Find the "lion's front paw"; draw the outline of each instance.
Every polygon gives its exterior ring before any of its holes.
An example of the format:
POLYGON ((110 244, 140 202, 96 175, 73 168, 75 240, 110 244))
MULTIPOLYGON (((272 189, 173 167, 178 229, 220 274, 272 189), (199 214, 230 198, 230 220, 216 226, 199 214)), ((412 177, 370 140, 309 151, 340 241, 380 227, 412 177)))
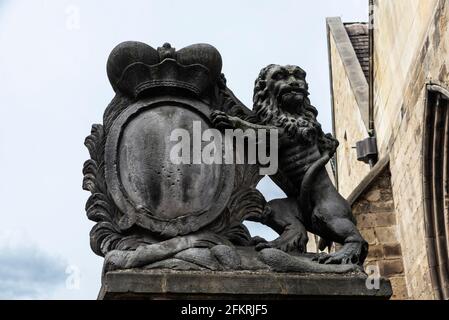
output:
POLYGON ((287 253, 294 252, 305 253, 307 248, 308 238, 307 232, 304 228, 300 227, 293 228, 288 228, 283 232, 281 236, 273 241, 260 243, 255 247, 258 251, 269 248, 279 249, 287 253))
POLYGON ((104 272, 112 271, 120 269, 126 269, 131 268, 133 267, 132 262, 135 259, 136 251, 131 251, 113 250, 108 253, 105 257, 104 262, 104 272))
POLYGON ((354 242, 350 243, 346 243, 343 248, 336 252, 328 254, 319 253, 313 260, 318 262, 322 264, 355 264, 362 265, 365 258, 366 253, 365 252, 365 244, 360 242, 354 242))
POLYGON ((212 111, 210 118, 214 126, 219 129, 230 129, 234 128, 234 125, 232 121, 230 116, 224 112, 220 111, 214 111, 213 113, 212 111))

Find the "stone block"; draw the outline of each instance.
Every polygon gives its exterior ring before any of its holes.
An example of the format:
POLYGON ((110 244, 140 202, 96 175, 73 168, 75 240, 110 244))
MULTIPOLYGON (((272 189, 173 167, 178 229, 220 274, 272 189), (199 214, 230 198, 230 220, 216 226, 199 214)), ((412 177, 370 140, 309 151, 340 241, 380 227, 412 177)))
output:
POLYGON ((368 243, 370 245, 376 244, 377 242, 376 234, 375 233, 374 228, 370 228, 366 229, 360 229, 360 233, 361 233, 363 237, 368 243))
POLYGON ((398 243, 394 244, 385 244, 383 247, 383 251, 386 258, 398 258, 402 257, 402 254, 401 245, 398 243))
POLYGON ((370 202, 376 202, 380 200, 381 200, 381 191, 379 190, 372 190, 365 195, 365 199, 369 201, 370 202))
POLYGON ((367 256, 367 261, 376 261, 382 259, 384 256, 383 246, 381 245, 374 245, 369 247, 368 258, 367 256))
POLYGON ((387 213, 378 213, 375 215, 376 219, 376 227, 387 227, 391 226, 396 225, 396 217, 394 213, 390 212, 385 212, 387 213))
POLYGON ((392 299, 395 300, 401 300, 408 299, 408 294, 405 280, 406 279, 402 276, 398 277, 393 277, 389 279, 391 283, 393 290, 393 294, 392 299))
POLYGON ((388 280, 381 278, 379 289, 368 289, 366 284, 367 278, 362 274, 333 275, 305 274, 287 274, 268 272, 205 272, 158 270, 147 270, 133 269, 109 272, 104 275, 102 287, 98 298, 107 300, 112 299, 181 299, 185 300, 194 299, 210 299, 214 300, 231 299, 255 299, 259 300, 274 299, 308 299, 312 298, 329 299, 349 298, 356 299, 389 299, 392 294, 391 284, 388 280))
POLYGON ((381 276, 390 277, 395 275, 399 275, 403 274, 404 270, 403 263, 401 259, 397 259, 395 260, 388 260, 380 261, 379 263, 379 267, 381 276))
POLYGON ((361 229, 372 228, 376 227, 377 223, 376 222, 376 216, 375 214, 371 214, 367 213, 369 214, 360 214, 356 216, 357 226, 361 229))
POLYGON ((360 214, 356 215, 357 225, 360 229, 368 228, 381 227, 388 227, 396 225, 396 218, 394 213, 390 212, 380 212, 378 213, 372 213, 360 214))
POLYGON ((387 200, 389 201, 372 202, 369 206, 369 212, 376 213, 386 212, 390 212, 394 210, 394 202, 391 200, 387 200))
POLYGON ((375 233, 376 237, 380 243, 384 244, 393 243, 397 243, 396 231, 396 227, 376 227, 375 229, 375 233))

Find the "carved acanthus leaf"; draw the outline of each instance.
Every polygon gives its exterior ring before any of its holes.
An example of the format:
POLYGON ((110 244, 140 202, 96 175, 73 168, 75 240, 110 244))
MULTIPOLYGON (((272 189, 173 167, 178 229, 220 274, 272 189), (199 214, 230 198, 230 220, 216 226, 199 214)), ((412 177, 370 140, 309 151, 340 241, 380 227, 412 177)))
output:
POLYGON ((85 162, 83 169, 84 178, 83 181, 83 189, 91 192, 92 194, 86 203, 86 209, 87 217, 91 220, 97 222, 91 231, 91 248, 98 255, 103 256, 109 251, 114 249, 117 242, 123 237, 115 223, 114 218, 117 212, 114 202, 108 196, 104 175, 104 156, 105 134, 102 124, 93 124, 91 134, 85 139, 85 144, 89 151, 91 158, 85 162))

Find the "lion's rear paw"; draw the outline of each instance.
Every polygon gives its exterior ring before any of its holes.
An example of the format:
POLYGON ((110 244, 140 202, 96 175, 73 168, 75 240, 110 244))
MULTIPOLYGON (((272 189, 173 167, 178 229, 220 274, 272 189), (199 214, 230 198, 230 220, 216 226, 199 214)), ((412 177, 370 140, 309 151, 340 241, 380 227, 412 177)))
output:
POLYGON ((269 248, 277 249, 281 250, 286 253, 293 252, 305 253, 307 248, 308 238, 306 230, 300 230, 296 229, 291 229, 287 230, 278 238, 273 241, 267 242, 263 242, 256 245, 256 250, 260 251, 261 250, 269 248))
POLYGON ((362 265, 364 261, 365 257, 365 243, 354 242, 352 243, 346 243, 341 250, 333 253, 327 254, 322 253, 315 256, 313 260, 318 262, 321 264, 355 264, 362 265))

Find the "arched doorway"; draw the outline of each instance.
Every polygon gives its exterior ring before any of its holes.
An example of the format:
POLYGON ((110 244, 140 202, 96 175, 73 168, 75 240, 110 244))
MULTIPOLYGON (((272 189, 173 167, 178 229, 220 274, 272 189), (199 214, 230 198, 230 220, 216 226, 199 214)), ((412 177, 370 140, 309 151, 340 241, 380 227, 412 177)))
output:
POLYGON ((424 148, 423 173, 424 200, 426 237, 429 263, 431 274, 432 285, 437 299, 449 299, 449 219, 449 91, 437 85, 427 85, 427 103, 425 114, 423 148, 424 148))

